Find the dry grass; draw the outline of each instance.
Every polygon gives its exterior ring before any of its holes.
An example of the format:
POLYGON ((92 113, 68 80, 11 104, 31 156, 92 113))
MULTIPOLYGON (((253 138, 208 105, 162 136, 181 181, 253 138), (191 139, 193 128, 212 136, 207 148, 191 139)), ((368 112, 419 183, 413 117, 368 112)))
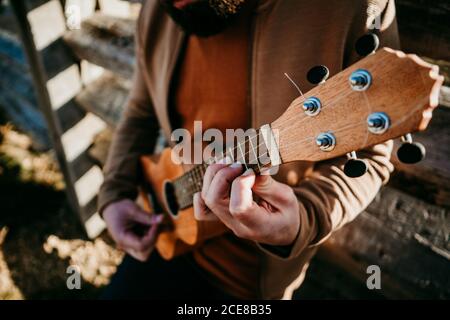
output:
POLYGON ((123 255, 120 251, 116 250, 106 235, 93 241, 86 238, 76 215, 69 210, 64 195, 64 182, 51 153, 36 153, 31 150, 31 141, 27 136, 19 133, 9 126, 0 126, 0 299, 44 299, 95 298, 100 294, 102 287, 108 283, 123 255), (66 272, 69 265, 77 265, 82 276, 81 290, 69 290, 65 284, 68 276, 66 272))

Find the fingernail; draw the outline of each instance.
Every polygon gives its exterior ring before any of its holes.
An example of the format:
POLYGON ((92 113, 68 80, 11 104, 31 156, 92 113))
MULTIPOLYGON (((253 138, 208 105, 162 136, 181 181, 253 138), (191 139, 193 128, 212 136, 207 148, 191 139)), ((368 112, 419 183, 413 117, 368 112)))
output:
POLYGON ((243 176, 248 176, 254 174, 254 173, 253 169, 249 168, 251 169, 247 169, 242 175, 243 176))
POLYGON ((153 216, 153 222, 157 224, 161 223, 163 221, 164 217, 161 213, 160 215, 153 216))
POLYGON ((242 166, 242 164, 238 161, 233 163, 229 166, 232 168, 241 168, 242 166))
POLYGON ((226 157, 217 161, 217 164, 230 164, 232 162, 230 157, 228 156, 226 156, 226 157))

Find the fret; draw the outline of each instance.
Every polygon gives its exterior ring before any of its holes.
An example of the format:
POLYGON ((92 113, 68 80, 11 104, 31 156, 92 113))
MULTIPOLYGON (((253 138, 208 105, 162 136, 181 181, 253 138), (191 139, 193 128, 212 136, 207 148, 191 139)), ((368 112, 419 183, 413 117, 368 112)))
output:
POLYGON ((195 166, 192 171, 192 177, 190 185, 190 189, 192 194, 196 193, 197 191, 197 185, 196 187, 197 182, 199 179, 198 166, 195 166))
MULTIPOLYGON (((259 173, 261 170, 261 168, 259 162, 257 153, 252 141, 252 138, 250 138, 249 141, 249 146, 251 150, 252 150, 255 157, 255 159, 258 169, 259 173)), ((258 136, 256 136, 256 141, 258 144, 258 136)))
POLYGON ((175 193, 180 195, 178 202, 179 200, 179 204, 181 207, 183 203, 185 198, 185 187, 184 189, 185 181, 186 176, 181 176, 179 180, 179 186, 180 190, 177 193, 177 189, 175 193))
MULTIPOLYGON (((244 154, 240 143, 238 141, 238 147, 242 157, 242 161, 238 161, 245 166, 246 170, 248 170, 249 169, 246 163, 245 156, 245 152, 244 154)), ((245 147, 245 139, 244 141, 244 149, 245 147)))
POLYGON ((203 177, 208 166, 226 158, 227 152, 233 163, 238 161, 247 169, 253 169, 257 175, 262 171, 260 170, 268 164, 260 162, 261 158, 257 155, 259 151, 265 149, 265 143, 260 131, 261 130, 257 130, 255 135, 246 136, 243 141, 237 143, 237 147, 233 148, 231 147, 227 148, 228 151, 223 153, 220 158, 216 155, 203 163, 195 166, 174 181, 174 184, 180 208, 183 209, 192 205, 193 195, 197 192, 201 191, 203 183, 203 177))
POLYGON ((231 148, 230 146, 228 149, 229 153, 230 151, 230 157, 233 164, 235 162, 234 157, 234 153, 232 149, 231 148))
POLYGON ((198 189, 198 191, 200 191, 202 190, 203 182, 203 178, 206 171, 206 167, 204 165, 200 165, 198 170, 199 170, 200 179, 198 180, 196 185, 198 189))
POLYGON ((195 178, 193 182, 193 188, 195 192, 199 192, 201 189, 201 183, 203 179, 203 176, 200 171, 201 165, 199 165, 195 167, 194 166, 193 170, 195 174, 195 178))

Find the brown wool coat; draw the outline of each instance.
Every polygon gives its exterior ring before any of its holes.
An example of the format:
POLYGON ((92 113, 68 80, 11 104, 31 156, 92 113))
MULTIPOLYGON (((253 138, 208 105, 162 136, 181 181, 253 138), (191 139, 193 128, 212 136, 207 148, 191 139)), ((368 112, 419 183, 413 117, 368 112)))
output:
MULTIPOLYGON (((367 26, 379 15, 381 23, 380 46, 399 47, 394 4, 393 0, 259 0, 252 16, 248 67, 249 99, 252 117, 252 126, 257 127, 270 122, 277 118, 297 95, 296 89, 284 78, 283 72, 288 72, 299 84, 304 93, 313 87, 306 82, 305 75, 312 66, 322 64, 328 67, 332 76, 358 59, 354 49, 354 42, 367 31, 367 26)), ((355 218, 373 199, 382 185, 387 181, 393 168, 389 160, 392 148, 392 141, 359 152, 359 156, 368 159, 370 171, 362 177, 353 180, 345 176, 342 169, 346 159, 341 158, 319 163, 303 162, 282 166, 277 179, 292 186, 300 202, 300 232, 288 256, 282 256, 270 247, 254 246, 260 257, 257 289, 249 298, 281 298, 289 285, 298 286, 308 263, 319 244, 329 237, 332 232, 355 218)), ((116 132, 105 169, 105 180, 99 195, 100 211, 108 204, 119 199, 136 197, 139 178, 138 159, 139 155, 152 152, 160 127, 168 138, 171 132, 168 104, 169 89, 174 70, 185 36, 179 28, 161 9, 157 1, 147 0, 139 17, 136 38, 136 52, 137 64, 134 83, 127 106, 116 132)), ((206 249, 218 250, 217 245, 224 241, 223 235, 219 240, 212 239, 205 244, 206 249)), ((229 264, 229 268, 239 268, 239 262, 230 260, 221 263, 229 264)))

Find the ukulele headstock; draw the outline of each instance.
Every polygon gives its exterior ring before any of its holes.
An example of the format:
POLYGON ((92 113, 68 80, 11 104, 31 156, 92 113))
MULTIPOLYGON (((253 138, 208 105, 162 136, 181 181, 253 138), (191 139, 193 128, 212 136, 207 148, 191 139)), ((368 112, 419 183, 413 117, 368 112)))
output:
POLYGON ((385 141, 407 135, 412 132, 425 130, 432 116, 432 111, 438 104, 439 91, 444 78, 439 75, 437 66, 425 62, 415 55, 411 55, 384 47, 377 52, 366 57, 293 101, 283 115, 272 123, 271 127, 277 138, 279 151, 283 163, 300 160, 319 161, 351 153, 385 141))

